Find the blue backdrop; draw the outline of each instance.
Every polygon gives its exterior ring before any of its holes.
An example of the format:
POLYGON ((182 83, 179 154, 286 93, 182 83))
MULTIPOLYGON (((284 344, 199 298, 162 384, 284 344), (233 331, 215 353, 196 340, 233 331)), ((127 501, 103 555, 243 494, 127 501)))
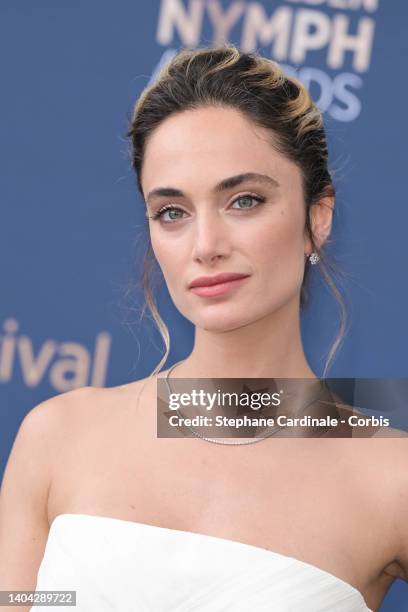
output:
MULTIPOLYGON (((408 261, 405 242, 408 215, 405 201, 407 124, 405 114, 408 85, 406 77, 408 5, 401 0, 308 0, 266 1, 172 0, 145 2, 134 0, 101 1, 2 0, 0 7, 0 41, 2 61, 1 199, 2 219, 0 261, 3 289, 0 304, 0 478, 20 421, 32 407, 48 397, 83 385, 114 386, 148 375, 163 354, 160 336, 148 320, 138 321, 143 297, 137 288, 124 300, 127 285, 138 281, 141 247, 147 227, 131 169, 125 133, 134 101, 160 65, 181 46, 214 45, 229 39, 246 51, 257 50, 295 72, 324 112, 337 191, 337 208, 331 250, 344 273, 349 313, 349 331, 329 377, 408 377, 406 353, 408 297, 405 272, 408 261)), ((336 304, 313 269, 314 298, 302 320, 305 349, 315 373, 322 373, 325 354, 336 332, 338 313, 336 304)), ((177 312, 164 287, 159 292, 159 308, 170 329, 173 347, 168 364, 187 355, 192 345, 192 325, 177 312)), ((398 579, 380 611, 408 611, 408 586, 398 579)))

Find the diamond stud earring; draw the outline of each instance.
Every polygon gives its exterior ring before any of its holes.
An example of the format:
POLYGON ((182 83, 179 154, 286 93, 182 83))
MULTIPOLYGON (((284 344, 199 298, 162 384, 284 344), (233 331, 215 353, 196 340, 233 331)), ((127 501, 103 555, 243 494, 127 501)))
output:
POLYGON ((312 252, 309 257, 309 262, 313 265, 314 265, 318 263, 320 259, 319 255, 316 252, 312 252))

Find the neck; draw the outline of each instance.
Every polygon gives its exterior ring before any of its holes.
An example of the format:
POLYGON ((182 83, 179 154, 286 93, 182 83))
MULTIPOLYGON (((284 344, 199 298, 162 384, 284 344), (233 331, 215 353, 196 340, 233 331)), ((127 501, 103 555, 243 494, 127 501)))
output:
POLYGON ((317 378, 307 362, 302 344, 298 301, 292 301, 273 313, 248 324, 228 331, 216 332, 198 327, 195 330, 194 346, 191 354, 175 369, 174 376, 184 378, 194 377, 207 378, 214 377, 237 378, 317 378))

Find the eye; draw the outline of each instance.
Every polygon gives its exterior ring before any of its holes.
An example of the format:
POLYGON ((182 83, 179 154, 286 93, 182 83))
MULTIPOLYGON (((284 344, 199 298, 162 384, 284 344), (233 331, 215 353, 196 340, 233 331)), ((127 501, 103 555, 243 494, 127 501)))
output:
POLYGON ((246 210, 250 209, 255 208, 260 204, 266 201, 266 198, 249 194, 245 194, 240 196, 234 200, 233 205, 237 202, 244 201, 255 201, 257 202, 256 206, 246 206, 243 208, 239 208, 234 210, 246 210))
MULTIPOLYGON (((177 207, 173 205, 165 205, 160 209, 152 215, 150 216, 146 215, 152 220, 161 219, 165 212, 169 211, 174 212, 172 211, 177 211, 183 213, 184 211, 178 207, 177 207)), ((166 221, 166 223, 171 223, 178 220, 178 219, 182 217, 170 217, 171 221, 166 221)))
MULTIPOLYGON (((165 220, 164 223, 168 224, 172 224, 178 220, 182 219, 182 215, 185 211, 178 207, 174 205, 169 204, 165 205, 151 216, 145 215, 149 218, 153 220, 162 219, 163 215, 167 212, 169 212, 169 220, 165 220), (176 216, 171 216, 172 213, 176 213, 176 216)), ((256 206, 251 206, 245 205, 244 207, 234 208, 232 209, 237 210, 251 210, 266 201, 265 197, 249 194, 245 194, 236 198, 232 203, 233 204, 242 201, 253 202, 257 202, 256 206)))

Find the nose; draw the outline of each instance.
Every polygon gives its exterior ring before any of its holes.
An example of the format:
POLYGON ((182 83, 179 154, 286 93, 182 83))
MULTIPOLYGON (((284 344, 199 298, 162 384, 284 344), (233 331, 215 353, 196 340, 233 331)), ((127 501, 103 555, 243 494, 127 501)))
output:
POLYGON ((203 263, 208 265, 216 262, 219 258, 228 257, 231 249, 228 230, 220 215, 215 211, 209 209, 210 207, 197 214, 194 225, 193 252, 193 258, 195 262, 203 263))

